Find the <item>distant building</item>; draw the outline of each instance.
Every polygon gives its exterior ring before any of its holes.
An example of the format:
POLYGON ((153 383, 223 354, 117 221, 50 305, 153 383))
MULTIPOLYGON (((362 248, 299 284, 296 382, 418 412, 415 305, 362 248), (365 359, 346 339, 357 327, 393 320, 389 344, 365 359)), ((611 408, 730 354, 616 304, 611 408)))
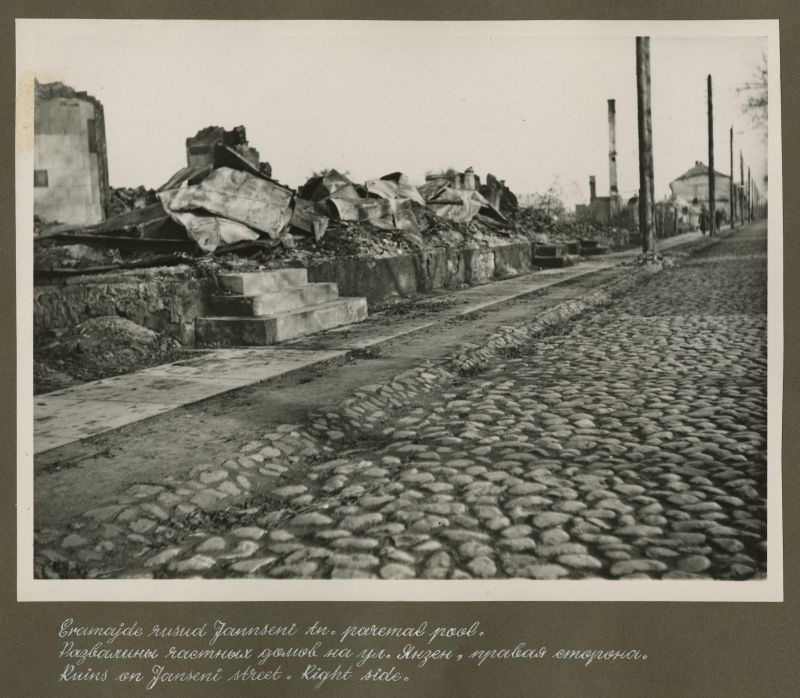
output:
POLYGON ((103 107, 98 100, 85 92, 79 92, 59 82, 43 84, 36 81, 35 85, 34 122, 34 214, 44 221, 77 224, 94 224, 107 218, 110 195, 103 107))
POLYGON ((576 213, 581 216, 587 216, 593 220, 602 223, 610 223, 615 220, 623 209, 622 199, 616 190, 610 191, 609 196, 597 196, 596 187, 596 180, 595 176, 590 176, 589 182, 590 192, 590 201, 588 207, 584 205, 580 205, 576 206, 576 213))
MULTIPOLYGON (((709 168, 700 161, 696 161, 694 166, 669 184, 674 199, 696 205, 704 203, 708 206, 709 194, 709 168)), ((714 171, 715 191, 715 207, 728 212, 730 203, 730 188, 731 180, 730 176, 714 171)))

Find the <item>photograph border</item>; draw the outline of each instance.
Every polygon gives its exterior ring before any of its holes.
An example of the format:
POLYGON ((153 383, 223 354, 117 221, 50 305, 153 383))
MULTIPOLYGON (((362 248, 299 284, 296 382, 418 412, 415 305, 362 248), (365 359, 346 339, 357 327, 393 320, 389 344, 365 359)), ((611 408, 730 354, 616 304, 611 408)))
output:
MULTIPOLYGON (((767 579, 740 581, 698 580, 581 580, 537 581, 524 579, 439 581, 251 579, 219 580, 45 580, 33 579, 33 500, 32 291, 33 189, 26 186, 17 186, 17 315, 19 332, 17 346, 18 529, 17 594, 20 601, 181 601, 286 600, 477 601, 489 598, 513 601, 781 601, 783 597, 783 554, 781 495, 781 410, 783 371, 782 244, 782 151, 780 138, 770 137, 768 159, 770 198, 768 272, 768 555, 769 565, 767 579)), ((780 105, 780 46, 778 21, 763 20, 733 20, 713 22, 607 21, 504 22, 478 23, 337 22, 313 21, 266 23, 263 29, 279 33, 299 31, 329 35, 362 36, 377 33, 403 36, 449 32, 463 36, 484 36, 488 31, 497 41, 507 36, 586 37, 616 37, 646 35, 656 38, 765 36, 768 40, 769 104, 780 105)), ((53 28, 50 22, 79 22, 83 29, 90 20, 17 20, 17 66, 16 172, 18 184, 33 180, 33 99, 30 52, 38 28, 53 28)), ((780 109, 769 110, 769 134, 780 134, 780 109)), ((203 26, 192 20, 185 26, 187 33, 203 26)))
MULTIPOLYGON (((800 667, 791 649, 800 645, 800 555, 794 540, 800 533, 800 511, 791 505, 784 508, 785 558, 785 597, 783 603, 759 604, 742 603, 530 602, 332 602, 120 603, 23 603, 16 601, 16 487, 0 487, 3 519, 0 534, 3 615, 7 631, 2 634, 0 660, 4 687, 15 696, 106 696, 105 687, 58 684, 57 629, 64 618, 73 616, 85 623, 112 625, 122 622, 189 624, 216 617, 243 624, 258 619, 282 622, 345 624, 361 622, 469 624, 477 618, 495 645, 514 645, 518 638, 594 648, 644 647, 651 658, 644 664, 529 665, 504 662, 475 669, 430 665, 405 687, 330 685, 319 691, 298 686, 283 694, 341 696, 412 695, 419 697, 508 695, 565 695, 664 696, 795 695, 800 676, 800 667)), ((230 18, 448 19, 626 19, 643 18, 673 20, 777 18, 781 21, 782 111, 791 116, 800 113, 800 86, 793 77, 800 74, 800 6, 793 0, 705 0, 674 0, 668 4, 635 0, 539 0, 534 6, 500 0, 489 5, 478 0, 439 0, 434 3, 376 3, 365 0, 296 0, 266 4, 249 0, 228 0, 224 7, 187 0, 131 0, 113 5, 95 0, 8 0, 0 9, 6 37, 13 37, 15 17, 230 18)), ((3 197, 0 220, 8 253, 0 256, 4 331, 0 343, 5 359, 1 371, 6 418, 0 425, 11 483, 16 476, 14 174, 11 168, 0 169, 3 197)), ((783 426, 783 493, 787 503, 800 499, 800 439, 796 436, 800 414, 800 366, 796 349, 800 344, 800 305, 790 302, 785 307, 785 347, 783 426)), ((7 117, 0 125, 9 157, 14 158, 14 43, 8 40, 0 49, 4 70, 0 74, 7 117)), ((800 297, 800 238, 788 234, 784 239, 785 299, 800 297)), ((784 179, 786 228, 792 232, 800 223, 799 179, 787 166, 784 179)), ((782 136, 785 163, 800 162, 800 134, 788 121, 782 136)), ((263 695, 262 686, 209 693, 177 687, 169 695, 263 695)), ((120 687, 118 695, 141 695, 120 687)))

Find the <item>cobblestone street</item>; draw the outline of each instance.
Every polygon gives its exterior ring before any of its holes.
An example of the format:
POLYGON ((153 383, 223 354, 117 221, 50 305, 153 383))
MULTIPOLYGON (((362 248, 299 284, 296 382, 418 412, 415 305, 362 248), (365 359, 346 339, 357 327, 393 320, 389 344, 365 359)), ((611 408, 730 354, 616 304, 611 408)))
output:
POLYGON ((190 481, 142 484, 131 488, 116 502, 86 513, 69 531, 44 530, 37 533, 37 575, 44 576, 210 577, 452 579, 485 578, 704 578, 740 580, 766 576, 766 225, 739 232, 673 268, 666 268, 604 305, 536 334, 502 327, 490 361, 485 347, 465 348, 457 371, 445 365, 424 367, 387 385, 365 387, 338 411, 314 415, 306 425, 282 425, 243 447, 223 463, 199 463, 190 481), (233 496, 236 505, 215 509, 214 502, 233 496))

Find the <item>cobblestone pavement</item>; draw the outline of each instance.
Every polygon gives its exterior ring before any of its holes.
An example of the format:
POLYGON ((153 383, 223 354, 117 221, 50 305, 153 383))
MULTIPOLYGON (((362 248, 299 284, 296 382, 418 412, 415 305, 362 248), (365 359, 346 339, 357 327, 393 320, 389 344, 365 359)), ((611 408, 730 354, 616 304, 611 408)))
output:
POLYGON ((189 480, 136 484, 113 503, 88 512, 68 530, 37 531, 36 574, 42 577, 207 577, 456 579, 479 578, 683 578, 748 579, 766 575, 766 237, 764 225, 739 233, 678 266, 650 276, 610 304, 590 309, 573 322, 500 329, 483 347, 467 347, 452 360, 401 374, 390 384, 364 387, 337 411, 316 415, 306 425, 281 425, 220 464, 199 463, 189 480))

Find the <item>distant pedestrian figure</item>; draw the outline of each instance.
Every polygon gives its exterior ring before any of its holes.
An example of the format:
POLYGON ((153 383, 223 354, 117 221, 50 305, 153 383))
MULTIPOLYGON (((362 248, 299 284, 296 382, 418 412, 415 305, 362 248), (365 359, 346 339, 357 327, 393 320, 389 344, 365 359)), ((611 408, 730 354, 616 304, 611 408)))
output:
POLYGON ((719 233, 723 220, 723 213, 721 209, 717 209, 715 212, 715 230, 719 233))
POLYGON ((709 218, 708 212, 705 206, 702 206, 699 218, 700 229, 702 234, 705 235, 708 228, 709 218))

